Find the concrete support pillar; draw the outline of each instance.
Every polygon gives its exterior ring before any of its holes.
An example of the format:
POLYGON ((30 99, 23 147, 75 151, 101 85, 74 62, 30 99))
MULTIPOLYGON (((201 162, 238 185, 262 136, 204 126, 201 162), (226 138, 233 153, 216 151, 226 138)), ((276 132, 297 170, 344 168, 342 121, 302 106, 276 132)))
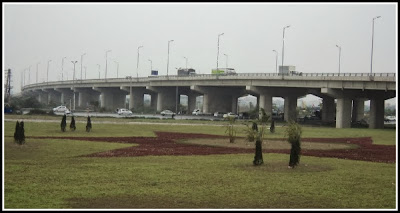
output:
POLYGON ((60 103, 63 105, 67 106, 72 109, 70 105, 68 105, 74 101, 71 101, 72 97, 73 99, 73 93, 71 89, 55 89, 56 91, 60 93, 60 103))
MULTIPOLYGON (((144 95, 146 92, 145 88, 135 87, 130 87, 128 91, 129 91, 129 109, 139 109, 144 107, 144 95)), ((124 90, 126 90, 125 88, 124 90)))
POLYGON ((364 105, 365 99, 353 99, 352 119, 352 122, 356 122, 362 119, 363 119, 364 115, 364 105))
MULTIPOLYGON (((263 108, 266 114, 271 117, 272 115, 272 95, 263 93, 265 94, 260 94, 260 95, 258 103, 260 109, 263 108)), ((261 114, 261 109, 260 112, 261 114)))
POLYGON ((327 97, 323 97, 322 108, 322 118, 322 122, 327 123, 333 122, 335 117, 335 111, 336 113, 334 98, 326 96, 327 97))
POLYGON ((203 94, 203 113, 209 113, 209 94, 203 94))
POLYGON ((284 120, 288 122, 288 121, 293 120, 293 121, 297 121, 296 115, 297 101, 297 97, 293 96, 286 96, 284 99, 284 110, 285 108, 284 116, 284 120))
POLYGON ((151 93, 151 107, 152 109, 156 109, 157 108, 157 104, 158 94, 156 93, 151 93))
POLYGON ((125 108, 125 104, 127 92, 126 91, 114 88, 97 88, 94 90, 101 92, 100 99, 100 107, 104 107, 105 109, 109 111, 113 111, 117 109, 118 108, 125 108))
POLYGON ((336 128, 350 128, 351 126, 351 110, 352 100, 349 98, 343 97, 337 99, 336 118, 336 128))
POLYGON ((232 107, 231 111, 236 114, 238 114, 238 97, 234 95, 232 97, 232 105, 231 109, 232 107))
POLYGON ((188 94, 188 110, 187 114, 191 115, 191 114, 196 108, 196 101, 197 95, 193 93, 189 93, 191 94, 188 94))
POLYGON ((44 92, 39 92, 38 99, 39 102, 43 104, 46 104, 47 106, 48 102, 48 93, 44 92))
POLYGON ((370 99, 370 104, 369 123, 369 128, 373 129, 377 129, 384 128, 384 100, 385 99, 381 98, 370 99))

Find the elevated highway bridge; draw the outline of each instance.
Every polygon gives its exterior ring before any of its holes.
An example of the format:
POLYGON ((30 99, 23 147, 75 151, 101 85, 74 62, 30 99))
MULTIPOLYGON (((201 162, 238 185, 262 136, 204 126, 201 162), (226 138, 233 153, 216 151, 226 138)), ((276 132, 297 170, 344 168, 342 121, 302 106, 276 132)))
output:
POLYGON ((396 73, 377 73, 373 74, 367 73, 303 73, 299 75, 281 75, 273 73, 242 73, 234 75, 213 75, 167 76, 153 76, 137 78, 133 77, 100 79, 59 81, 38 83, 27 85, 22 88, 22 93, 36 96, 40 102, 47 104, 51 101, 60 104, 75 103, 77 107, 85 108, 90 102, 99 100, 100 106, 110 110, 125 107, 126 96, 129 95, 129 109, 143 107, 144 103, 143 99, 145 94, 151 95, 151 106, 158 111, 169 109, 175 112, 176 106, 180 100, 180 95, 188 95, 188 112, 194 111, 196 103, 196 97, 203 96, 203 112, 205 113, 237 111, 238 98, 250 94, 257 97, 258 106, 264 108, 268 115, 272 115, 272 97, 284 97, 284 117, 286 121, 296 119, 297 99, 310 93, 323 99, 322 116, 322 122, 333 122, 336 116, 336 128, 349 128, 352 121, 359 121, 364 116, 364 102, 370 99, 370 128, 383 128, 384 120, 384 100, 396 97, 396 73))

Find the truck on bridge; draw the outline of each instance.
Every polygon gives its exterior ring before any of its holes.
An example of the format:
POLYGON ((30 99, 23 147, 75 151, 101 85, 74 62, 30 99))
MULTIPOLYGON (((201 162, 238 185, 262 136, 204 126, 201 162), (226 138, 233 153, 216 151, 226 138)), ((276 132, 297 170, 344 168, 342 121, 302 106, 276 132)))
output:
POLYGON ((216 75, 236 75, 236 72, 234 68, 220 68, 216 69, 212 69, 212 70, 211 74, 216 75))
POLYGON ((177 71, 177 75, 180 76, 184 76, 193 75, 197 74, 195 72, 195 69, 191 68, 179 68, 177 71))

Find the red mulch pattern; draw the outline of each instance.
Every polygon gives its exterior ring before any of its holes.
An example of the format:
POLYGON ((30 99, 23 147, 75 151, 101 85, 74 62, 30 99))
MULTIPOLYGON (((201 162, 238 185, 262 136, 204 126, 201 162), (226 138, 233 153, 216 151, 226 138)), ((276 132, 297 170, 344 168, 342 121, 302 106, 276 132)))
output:
MULTIPOLYGON (((227 138, 224 136, 220 136, 201 134, 177 133, 164 132, 156 132, 157 137, 69 137, 33 137, 36 138, 49 138, 66 139, 107 142, 126 143, 139 144, 135 146, 86 155, 83 157, 123 157, 146 156, 150 155, 154 156, 167 155, 201 155, 222 154, 255 153, 254 149, 219 147, 200 145, 176 143, 174 140, 194 138, 227 138)), ((302 142, 318 142, 341 143, 356 144, 360 148, 352 149, 322 150, 302 150, 301 155, 306 156, 327 157, 377 162, 391 163, 395 163, 396 159, 396 151, 394 145, 373 145, 370 137, 364 137, 362 138, 302 138, 302 142)), ((264 153, 282 153, 289 154, 290 150, 277 149, 273 150, 263 150, 264 153)))

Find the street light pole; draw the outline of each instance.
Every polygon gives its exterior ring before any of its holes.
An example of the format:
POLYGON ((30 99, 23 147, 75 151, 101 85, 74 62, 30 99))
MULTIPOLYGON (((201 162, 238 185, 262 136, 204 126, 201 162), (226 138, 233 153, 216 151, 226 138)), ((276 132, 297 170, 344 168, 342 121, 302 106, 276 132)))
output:
POLYGON ((219 52, 219 44, 220 36, 224 35, 224 33, 220 33, 222 34, 218 34, 218 38, 217 49, 217 74, 218 72, 218 66, 219 52))
POLYGON ((31 64, 29 67, 28 73, 29 71, 29 75, 28 84, 30 84, 30 78, 31 80, 30 75, 31 64))
POLYGON ((276 53, 276 73, 278 73, 277 67, 278 57, 278 52, 276 50, 272 50, 276 53))
MULTIPOLYGON (((62 76, 62 82, 63 80, 63 73, 64 59, 67 57, 63 57, 62 60, 62 72, 61 70, 62 76)), ((68 80, 68 77, 67 78, 68 80)))
POLYGON ((74 85, 75 81, 75 66, 78 61, 71 61, 74 65, 73 80, 73 110, 75 110, 75 101, 76 103, 75 98, 75 92, 74 87, 75 83, 74 85))
POLYGON ((139 60, 139 52, 140 48, 143 48, 143 46, 139 46, 137 49, 137 80, 138 78, 138 74, 139 60))
POLYGON ((381 17, 382 16, 377 16, 373 18, 372 23, 372 40, 371 55, 371 69, 370 74, 372 77, 372 69, 373 53, 373 49, 374 33, 374 20, 381 17))
POLYGON ((87 72, 87 67, 85 66, 84 65, 85 73, 85 81, 86 79, 86 72, 87 74, 86 70, 87 72))
POLYGON ((226 56, 226 68, 228 68, 228 55, 227 54, 223 54, 226 56))
POLYGON ((152 71, 152 60, 148 59, 149 62, 150 60, 151 68, 151 73, 152 71))
POLYGON ((168 43, 168 51, 167 64, 167 75, 168 77, 169 63, 169 56, 170 42, 173 42, 175 40, 169 40, 168 43))
POLYGON ((37 65, 36 68, 36 83, 38 83, 38 65, 41 63, 39 62, 35 65, 37 65))
POLYGON ((340 60, 341 56, 340 58, 341 54, 341 47, 338 45, 335 46, 339 48, 339 76, 340 74, 340 60))
POLYGON ((107 59, 108 61, 107 54, 109 52, 111 52, 111 50, 107 50, 106 53, 106 62, 105 75, 105 79, 106 81, 107 73, 107 59))
POLYGON ((289 25, 283 28, 283 40, 282 55, 282 71, 283 71, 284 57, 284 41, 285 29, 290 27, 290 25, 289 25))
POLYGON ((187 70, 187 64, 188 60, 187 57, 182 57, 185 58, 186 62, 186 72, 187 70))
POLYGON ((48 82, 48 77, 49 67, 49 63, 53 60, 49 60, 47 66, 47 84, 48 82))
POLYGON ((119 62, 115 61, 114 61, 117 65, 117 78, 118 78, 119 64, 119 62))
POLYGON ((97 64, 98 66, 99 80, 100 78, 100 64, 97 64))
POLYGON ((85 55, 87 54, 85 53, 81 55, 81 82, 83 78, 82 72, 83 58, 84 54, 85 55))

